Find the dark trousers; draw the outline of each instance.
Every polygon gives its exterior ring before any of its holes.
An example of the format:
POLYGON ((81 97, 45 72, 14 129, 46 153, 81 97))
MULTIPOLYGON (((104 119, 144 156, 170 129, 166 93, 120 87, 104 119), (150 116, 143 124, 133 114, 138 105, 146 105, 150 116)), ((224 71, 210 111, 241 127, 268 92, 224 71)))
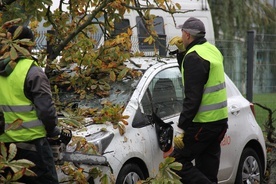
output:
POLYGON ((17 153, 15 159, 15 160, 22 159, 26 159, 31 161, 37 166, 29 168, 38 176, 32 177, 24 176, 17 182, 20 182, 28 184, 59 184, 58 179, 55 167, 55 163, 54 163, 52 151, 47 139, 45 138, 40 138, 27 143, 33 145, 35 145, 34 146, 36 150, 32 150, 22 149, 18 147, 17 148, 17 153))
POLYGON ((212 123, 192 123, 190 127, 185 130, 185 134, 183 140, 184 144, 184 148, 180 150, 176 148, 170 156, 171 156, 176 158, 175 162, 180 162, 183 166, 181 171, 174 171, 182 178, 181 182, 185 184, 210 184, 218 182, 217 176, 219 167, 221 150, 220 143, 224 136, 228 127, 227 122, 227 118, 223 121, 212 123), (195 165, 191 162, 194 160, 195 161, 195 165))

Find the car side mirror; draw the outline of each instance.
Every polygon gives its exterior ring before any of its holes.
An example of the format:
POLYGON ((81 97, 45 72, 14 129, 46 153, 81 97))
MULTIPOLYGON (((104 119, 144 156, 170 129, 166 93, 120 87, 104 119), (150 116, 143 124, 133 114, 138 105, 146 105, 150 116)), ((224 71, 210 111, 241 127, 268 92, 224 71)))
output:
POLYGON ((152 124, 147 115, 141 112, 141 110, 139 106, 134 117, 132 125, 135 128, 141 128, 152 124))

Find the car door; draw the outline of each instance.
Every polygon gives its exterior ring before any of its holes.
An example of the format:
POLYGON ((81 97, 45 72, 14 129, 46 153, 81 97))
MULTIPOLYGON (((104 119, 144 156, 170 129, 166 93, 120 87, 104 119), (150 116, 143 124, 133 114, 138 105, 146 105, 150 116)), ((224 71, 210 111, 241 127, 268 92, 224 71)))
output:
MULTIPOLYGON (((178 67, 169 67, 171 68, 166 68, 162 70, 155 75, 151 78, 148 86, 146 91, 143 95, 141 102, 141 107, 142 111, 146 114, 151 114, 152 110, 161 118, 166 122, 176 118, 178 119, 179 114, 182 109, 182 102, 184 97, 181 75, 178 67)), ((177 122, 174 119, 173 122, 177 122)))
MULTIPOLYGON (((175 127, 178 122, 179 115, 182 109, 183 94, 183 88, 181 80, 181 74, 179 69, 176 65, 175 67, 163 68, 158 72, 149 77, 147 88, 142 96, 141 100, 140 107, 143 113, 147 115, 151 115, 153 110, 165 123, 173 122, 172 126, 175 127)), ((155 159, 162 160, 163 155, 159 147, 157 142, 155 128, 153 124, 150 131, 154 137, 151 138, 152 144, 151 150, 153 155, 155 155, 155 159)), ((155 164, 154 168, 158 168, 159 162, 152 162, 155 164)))

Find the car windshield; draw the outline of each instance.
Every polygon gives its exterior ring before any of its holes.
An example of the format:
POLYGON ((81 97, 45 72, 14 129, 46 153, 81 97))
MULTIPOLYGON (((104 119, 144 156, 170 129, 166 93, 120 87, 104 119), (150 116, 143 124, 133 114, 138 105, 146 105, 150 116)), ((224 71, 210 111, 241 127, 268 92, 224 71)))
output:
POLYGON ((64 92, 64 91, 59 93, 59 100, 62 102, 66 102, 66 104, 74 104, 78 106, 76 107, 91 108, 100 108, 102 103, 102 102, 107 101, 112 103, 113 104, 118 104, 126 106, 127 102, 128 102, 140 79, 141 78, 137 78, 125 77, 123 80, 114 82, 115 83, 110 84, 110 95, 106 97, 102 97, 97 95, 95 95, 90 99, 85 99, 79 100, 80 95, 73 92, 64 92))

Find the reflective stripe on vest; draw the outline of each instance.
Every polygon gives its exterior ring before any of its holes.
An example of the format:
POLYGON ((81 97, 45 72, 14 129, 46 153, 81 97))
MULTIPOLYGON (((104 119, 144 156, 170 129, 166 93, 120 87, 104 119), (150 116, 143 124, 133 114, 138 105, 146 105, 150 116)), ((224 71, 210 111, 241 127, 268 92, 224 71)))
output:
POLYGON ((26 112, 35 110, 34 106, 30 105, 13 106, 4 105, 0 105, 0 109, 1 109, 6 112, 26 112))
MULTIPOLYGON (((40 126, 42 126, 43 125, 41 121, 39 120, 35 120, 31 121, 27 121, 23 122, 20 126, 13 129, 14 130, 16 130, 25 129, 23 128, 27 129, 34 128, 40 126)), ((5 128, 6 130, 9 129, 10 124, 5 124, 5 128)))
POLYGON ((0 90, 0 107, 4 113, 5 121, 5 131, 0 137, 0 142, 23 142, 32 140, 46 136, 46 131, 44 126, 42 122, 38 119, 36 110, 34 106, 30 100, 25 96, 24 91, 24 85, 27 74, 30 68, 34 63, 34 61, 29 59, 22 59, 18 61, 18 62, 12 73, 6 77, 0 76, 1 89, 0 90))
MULTIPOLYGON (((200 123, 216 121, 222 119, 227 118, 228 114, 227 105, 227 100, 225 80, 223 65, 223 58, 219 50, 214 46, 207 42, 200 45, 196 45, 189 49, 183 60, 184 62, 186 55, 194 51, 202 58, 210 62, 210 68, 209 77, 207 82, 204 86, 203 97, 200 106, 196 115, 193 120, 195 122, 202 122, 200 123)), ((181 66, 182 76, 182 82, 184 87, 184 72, 183 61, 181 66)))

